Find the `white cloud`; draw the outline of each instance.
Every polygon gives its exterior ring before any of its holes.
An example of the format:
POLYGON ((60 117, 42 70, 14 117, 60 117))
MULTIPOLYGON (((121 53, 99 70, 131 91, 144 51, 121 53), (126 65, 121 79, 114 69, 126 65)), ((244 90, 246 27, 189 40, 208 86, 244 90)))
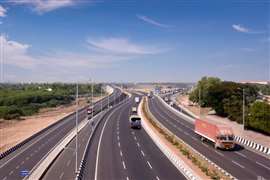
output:
POLYGON ((11 0, 9 1, 15 4, 28 5, 34 8, 34 10, 40 13, 48 12, 53 10, 61 8, 75 5, 75 0, 11 0))
POLYGON ((0 36, 0 46, 4 47, 3 48, 3 52, 4 62, 5 64, 9 64, 25 68, 33 67, 35 63, 33 62, 35 62, 33 58, 27 54, 28 48, 31 47, 27 44, 23 44, 15 41, 8 40, 5 36, 0 36))
POLYGON ((233 29, 239 32, 248 33, 249 31, 250 30, 244 27, 239 24, 233 24, 232 27, 233 29))
POLYGON ((7 10, 1 5, 0 6, 0 17, 5 17, 6 15, 7 10))
POLYGON ((233 23, 232 28, 237 31, 242 33, 255 34, 261 34, 266 32, 263 31, 255 31, 243 26, 239 24, 234 24, 233 23))
POLYGON ((172 26, 160 23, 146 16, 140 15, 136 15, 138 19, 139 19, 145 22, 153 25, 156 26, 163 28, 168 28, 172 27, 172 26))
POLYGON ((94 39, 90 39, 90 37, 87 41, 89 46, 89 48, 93 49, 97 51, 103 51, 108 53, 121 54, 137 55, 156 54, 162 52, 162 49, 161 49, 154 47, 148 47, 144 45, 141 45, 130 42, 128 39, 124 38, 108 38, 94 39))
POLYGON ((132 43, 124 38, 112 38, 93 41, 88 40, 86 45, 94 47, 90 51, 83 53, 78 53, 63 51, 65 52, 54 52, 48 51, 44 52, 40 55, 33 55, 31 52, 31 45, 17 41, 11 40, 4 36, 0 36, 0 51, 3 44, 3 58, 4 66, 14 67, 12 71, 4 71, 6 78, 10 77, 9 81, 60 81, 74 79, 85 74, 89 75, 89 69, 111 68, 118 64, 121 61, 133 60, 142 55, 149 55, 162 52, 160 49, 150 48, 132 43))

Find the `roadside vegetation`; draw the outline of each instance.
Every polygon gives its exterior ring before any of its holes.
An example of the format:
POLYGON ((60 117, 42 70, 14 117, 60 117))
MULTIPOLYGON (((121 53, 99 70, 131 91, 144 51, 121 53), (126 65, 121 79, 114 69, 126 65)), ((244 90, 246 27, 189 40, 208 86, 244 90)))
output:
POLYGON ((202 107, 210 107, 215 110, 216 114, 223 117, 227 117, 231 120, 239 123, 243 123, 243 95, 244 93, 245 111, 245 128, 251 129, 262 133, 270 135, 270 106, 267 102, 262 100, 262 93, 266 92, 267 93, 269 89, 266 85, 242 84, 233 82, 223 81, 218 78, 212 77, 203 77, 189 95, 189 99, 193 102, 198 104, 202 107))
MULTIPOLYGON (((19 119, 23 116, 27 116, 32 115, 38 112, 41 108, 56 107, 60 105, 67 105, 75 100, 76 84, 65 84, 61 83, 47 84, 34 84, 0 84, 0 119, 10 120, 11 119, 19 119)), ((79 84, 79 95, 87 97, 91 91, 91 84, 79 84)), ((94 95, 99 95, 101 92, 101 84, 96 84, 98 85, 94 85, 94 95)))
POLYGON ((230 179, 230 178, 220 171, 213 165, 210 163, 196 152, 188 145, 182 140, 177 137, 167 129, 165 128, 156 120, 155 119, 151 113, 148 108, 148 103, 144 97, 142 104, 142 111, 145 117, 151 124, 160 134, 164 136, 164 138, 180 151, 180 153, 184 156, 190 161, 191 161, 193 165, 198 167, 205 175, 214 180, 225 179, 230 179))

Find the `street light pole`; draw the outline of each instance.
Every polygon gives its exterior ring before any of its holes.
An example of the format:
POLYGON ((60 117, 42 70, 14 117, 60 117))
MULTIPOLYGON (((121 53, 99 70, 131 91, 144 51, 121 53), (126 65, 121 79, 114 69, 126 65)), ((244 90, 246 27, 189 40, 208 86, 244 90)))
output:
POLYGON ((243 130, 245 130, 245 92, 243 87, 243 109, 242 107, 243 111, 242 113, 243 117, 243 130))
POLYGON ((78 170, 78 83, 77 81, 76 88, 76 144, 75 155, 76 153, 75 158, 75 162, 76 160, 75 164, 76 168, 75 166, 75 174, 77 174, 78 170))
POLYGON ((91 98, 92 110, 92 120, 93 122, 93 117, 94 113, 93 112, 94 112, 94 108, 93 97, 93 78, 91 78, 91 82, 92 80, 91 85, 91 98))
POLYGON ((199 117, 201 117, 201 88, 199 88, 199 117))
POLYGON ((103 101, 102 94, 103 96, 102 91, 102 84, 101 86, 101 98, 102 98, 100 102, 101 102, 101 112, 103 109, 103 101))

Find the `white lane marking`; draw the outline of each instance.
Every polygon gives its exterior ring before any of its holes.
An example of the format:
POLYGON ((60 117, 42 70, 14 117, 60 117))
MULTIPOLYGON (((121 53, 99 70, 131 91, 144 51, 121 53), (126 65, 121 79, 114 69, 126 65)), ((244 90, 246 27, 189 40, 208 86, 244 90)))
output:
POLYGON ((137 141, 137 146, 140 147, 140 145, 137 141))
POLYGON ((239 152, 234 152, 237 154, 243 157, 247 158, 247 156, 239 152))
POLYGON ((137 141, 137 139, 134 135, 134 140, 137 141))
POLYGON ((240 164, 235 161, 232 160, 233 163, 240 167, 244 169, 245 167, 244 166, 240 164))
POLYGON ((118 142, 120 139, 119 135, 118 134, 117 136, 118 142))
POLYGON ((69 160, 66 165, 67 166, 69 166, 71 161, 72 160, 69 160))
POLYGON ((152 167, 149 161, 147 161, 148 166, 152 169, 152 167))
POLYGON ((126 180, 129 180, 129 177, 126 177, 126 180))
POLYGON ((64 173, 63 171, 59 177, 59 179, 62 179, 64 174, 64 173))
MULTIPOLYGON (((57 125, 54 127, 51 128, 53 129, 50 129, 44 134, 40 136, 40 137, 30 144, 23 150, 18 153, 7 161, 0 166, 0 169, 6 165, 8 163, 24 152, 29 149, 32 145, 38 142, 43 138, 48 135, 52 132, 54 131, 68 122, 70 121, 66 121, 63 123, 61 123, 57 125)), ((38 152, 36 149, 35 152, 38 152)), ((67 119, 69 119, 68 117, 67 119)))
POLYGON ((21 166, 17 165, 16 168, 17 169, 21 166))
POLYGON ((224 154, 222 154, 222 153, 215 150, 215 152, 221 156, 224 156, 224 154))
POLYGON ((189 135, 191 135, 189 133, 185 132, 183 133, 188 136, 189 135))
MULTIPOLYGON (((97 175, 98 170, 99 156, 100 152, 100 148, 101 142, 104 132, 106 126, 109 119, 111 118, 112 114, 114 114, 116 110, 117 110, 122 107, 123 107, 124 104, 127 104, 125 103, 122 104, 122 105, 113 110, 109 116, 107 118, 103 126, 99 140, 98 144, 97 155, 95 169, 95 180, 97 180, 98 173, 97 175)), ((119 130, 118 133, 119 135, 119 130)), ((129 102, 128 100, 127 102, 129 102)))
POLYGON ((141 149, 141 153, 144 157, 146 155, 144 153, 141 149))
POLYGON ((267 166, 261 163, 256 161, 256 164, 260 165, 265 168, 269 170, 270 170, 270 167, 267 166))
POLYGON ((122 158, 123 154, 122 151, 120 149, 120 155, 122 158))
POLYGON ((24 161, 22 161, 21 164, 22 166, 24 163, 24 161))
POLYGON ((126 166, 124 161, 122 161, 123 168, 126 169, 126 166))
POLYGON ((2 180, 6 180, 7 179, 6 175, 2 180))
POLYGON ((32 158, 33 154, 33 153, 31 153, 30 155, 32 158))
POLYGON ((158 176, 155 177, 157 178, 155 179, 160 180, 158 176))
POLYGON ((26 160, 29 160, 29 157, 26 157, 26 160))
POLYGON ((13 170, 11 171, 10 171, 9 175, 12 175, 13 174, 13 170))
POLYGON ((119 143, 118 141, 118 146, 121 147, 120 141, 119 143))

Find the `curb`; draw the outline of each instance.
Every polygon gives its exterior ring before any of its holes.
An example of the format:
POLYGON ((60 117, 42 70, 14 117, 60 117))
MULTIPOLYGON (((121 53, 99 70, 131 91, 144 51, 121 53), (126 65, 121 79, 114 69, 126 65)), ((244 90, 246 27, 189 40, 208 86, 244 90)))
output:
POLYGON ((194 180, 198 180, 200 179, 196 173, 187 166, 184 161, 183 161, 171 151, 169 150, 168 149, 166 145, 160 141, 158 137, 145 122, 145 120, 143 116, 142 115, 141 108, 142 110, 142 102, 144 101, 141 101, 138 108, 138 113, 141 118, 142 118, 142 126, 153 141, 163 153, 171 162, 187 179, 194 180))

